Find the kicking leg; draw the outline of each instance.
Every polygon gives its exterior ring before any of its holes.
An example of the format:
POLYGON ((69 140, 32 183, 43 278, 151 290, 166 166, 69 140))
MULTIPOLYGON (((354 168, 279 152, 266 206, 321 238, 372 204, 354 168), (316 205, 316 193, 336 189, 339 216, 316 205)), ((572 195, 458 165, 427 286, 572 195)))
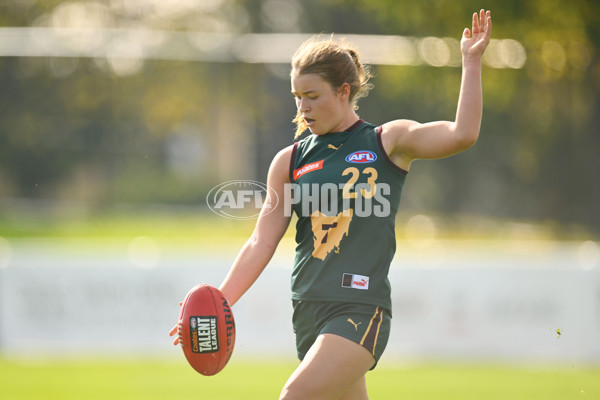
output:
POLYGON ((350 340, 334 334, 322 334, 317 339, 306 355, 304 359, 288 380, 280 396, 280 400, 332 400, 345 399, 367 400, 364 376, 375 362, 373 355, 362 346, 350 340))
POLYGON ((364 374, 363 377, 360 378, 340 397, 339 400, 368 400, 368 396, 366 382, 366 378, 364 374))

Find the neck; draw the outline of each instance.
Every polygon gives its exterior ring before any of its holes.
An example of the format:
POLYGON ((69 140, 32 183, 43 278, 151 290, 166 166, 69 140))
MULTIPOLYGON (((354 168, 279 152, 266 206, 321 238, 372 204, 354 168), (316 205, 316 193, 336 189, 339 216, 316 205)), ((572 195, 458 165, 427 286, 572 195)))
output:
POLYGON ((336 128, 333 132, 340 132, 345 131, 354 126, 360 119, 358 115, 353 111, 352 112, 352 113, 347 115, 346 117, 342 119, 336 128))

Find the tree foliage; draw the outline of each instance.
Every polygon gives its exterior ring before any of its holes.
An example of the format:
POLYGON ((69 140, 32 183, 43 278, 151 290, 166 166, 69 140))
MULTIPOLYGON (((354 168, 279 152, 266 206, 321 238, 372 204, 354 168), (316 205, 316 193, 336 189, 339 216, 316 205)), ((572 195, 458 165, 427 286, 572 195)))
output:
MULTIPOLYGON (((600 132, 600 61, 598 57, 600 3, 592 0, 513 1, 385 0, 297 0, 208 1, 196 9, 167 14, 156 2, 148 2, 147 9, 119 8, 102 17, 111 27, 150 26, 158 29, 244 32, 318 32, 449 37, 459 39, 473 12, 483 7, 492 9, 494 39, 514 39, 523 44, 528 58, 522 69, 498 69, 483 67, 484 115, 479 143, 464 155, 434 162, 417 162, 411 172, 403 208, 416 211, 455 212, 560 222, 563 226, 580 225, 597 232, 600 225, 600 132)), ((289 93, 288 66, 272 65, 168 61, 147 61, 133 73, 117 75, 105 59, 3 57, 0 61, 0 197, 76 200, 103 207, 120 202, 202 204, 206 191, 226 178, 264 179, 273 154, 292 141, 294 105, 289 93)), ((375 66, 375 90, 360 103, 360 116, 376 124, 401 117, 423 121, 454 118, 461 68, 421 66, 375 66)), ((0 6, 0 26, 44 26, 67 1, 8 1, 0 6)))

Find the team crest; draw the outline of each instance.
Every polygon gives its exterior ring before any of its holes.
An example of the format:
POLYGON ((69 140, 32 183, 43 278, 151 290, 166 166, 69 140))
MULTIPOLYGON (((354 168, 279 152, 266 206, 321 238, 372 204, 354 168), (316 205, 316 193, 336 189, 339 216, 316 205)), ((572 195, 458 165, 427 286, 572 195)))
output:
POLYGON ((339 253, 340 245, 343 237, 348 235, 349 226, 353 216, 353 209, 349 209, 332 216, 327 216, 318 210, 314 211, 310 216, 313 233, 314 245, 313 257, 323 260, 332 252, 339 253))

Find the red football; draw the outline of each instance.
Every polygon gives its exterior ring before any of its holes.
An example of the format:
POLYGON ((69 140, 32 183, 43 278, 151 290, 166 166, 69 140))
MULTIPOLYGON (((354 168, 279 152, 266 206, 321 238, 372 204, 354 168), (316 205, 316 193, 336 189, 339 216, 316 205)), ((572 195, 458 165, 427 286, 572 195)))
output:
POLYGON ((223 369, 229 360, 233 352, 235 341, 235 322, 228 302, 220 290, 207 284, 200 284, 190 290, 182 303, 179 316, 179 339, 185 356, 190 365, 199 373, 206 376, 215 375, 223 369))

